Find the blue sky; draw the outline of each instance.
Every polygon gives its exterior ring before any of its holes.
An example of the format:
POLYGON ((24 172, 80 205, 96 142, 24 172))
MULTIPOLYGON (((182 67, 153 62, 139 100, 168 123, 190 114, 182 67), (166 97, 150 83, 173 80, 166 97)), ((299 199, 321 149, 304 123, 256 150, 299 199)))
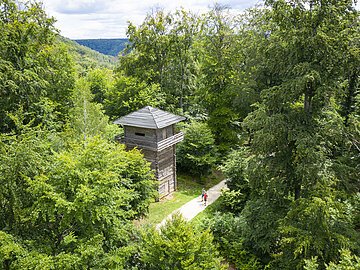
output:
POLYGON ((57 19, 55 26, 61 31, 61 35, 73 39, 102 38, 119 38, 126 37, 127 22, 130 21, 137 25, 141 24, 147 13, 156 8, 163 8, 168 11, 171 11, 181 7, 196 13, 202 13, 207 11, 216 2, 226 5, 232 9, 239 12, 256 4, 262 3, 262 0, 223 0, 217 1, 195 0, 145 0, 141 1, 131 0, 42 0, 43 6, 47 13, 57 19))

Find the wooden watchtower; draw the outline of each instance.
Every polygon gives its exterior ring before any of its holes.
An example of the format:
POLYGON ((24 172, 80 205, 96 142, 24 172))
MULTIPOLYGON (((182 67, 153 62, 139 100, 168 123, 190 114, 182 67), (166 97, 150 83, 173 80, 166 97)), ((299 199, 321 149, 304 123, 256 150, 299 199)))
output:
POLYGON ((184 136, 182 132, 175 133, 175 125, 177 122, 185 120, 185 118, 149 106, 147 106, 137 111, 133 112, 114 121, 115 124, 121 124, 124 128, 124 137, 121 141, 125 144, 128 149, 136 147, 142 151, 146 160, 151 162, 151 166, 159 183, 158 189, 160 198, 165 196, 173 191, 177 189, 176 172, 176 157, 175 144, 183 140, 184 136))

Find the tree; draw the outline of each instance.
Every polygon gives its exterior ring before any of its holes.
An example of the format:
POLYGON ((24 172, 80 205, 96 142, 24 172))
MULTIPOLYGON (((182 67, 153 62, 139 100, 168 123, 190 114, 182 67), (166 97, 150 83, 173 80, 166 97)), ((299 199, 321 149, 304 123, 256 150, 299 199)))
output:
MULTIPOLYGON (((332 262, 328 265, 326 266, 326 270, 337 270, 354 269, 358 269, 360 266, 360 259, 356 255, 352 255, 350 251, 345 249, 346 250, 341 250, 340 261, 337 263, 332 262)), ((319 266, 317 262, 317 257, 313 257, 312 259, 306 260, 305 261, 305 265, 304 269, 309 270, 317 270, 319 266)))
POLYGON ((215 141, 210 129, 208 127, 206 123, 198 122, 194 121, 189 124, 185 125, 184 132, 184 141, 178 145, 177 150, 177 158, 178 168, 184 172, 188 172, 193 175, 198 176, 202 176, 208 174, 212 168, 215 164, 217 156, 216 149, 214 145, 215 141))
POLYGON ((254 270, 261 269, 261 266, 256 257, 252 254, 246 251, 243 245, 243 237, 242 233, 244 228, 244 218, 236 216, 230 213, 225 213, 215 212, 212 218, 209 218, 202 221, 201 227, 205 229, 210 229, 214 237, 214 242, 219 245, 219 250, 221 255, 225 257, 228 262, 234 265, 236 269, 245 270, 254 270))
POLYGON ((226 269, 226 265, 221 265, 221 257, 219 257, 218 252, 213 242, 213 237, 208 230, 201 232, 193 228, 190 223, 186 223, 180 215, 174 215, 171 221, 168 221, 164 226, 160 228, 160 232, 155 230, 154 228, 146 230, 142 233, 141 245, 139 251, 139 269, 155 270, 162 269, 226 269))
POLYGON ((1 163, 0 170, 0 183, 2 187, 0 190, 0 229, 13 232, 20 234, 22 233, 21 223, 22 219, 26 217, 25 209, 29 207, 33 202, 27 191, 28 183, 27 185, 26 177, 32 178, 46 171, 51 154, 48 141, 45 139, 50 135, 46 132, 38 128, 30 128, 31 124, 23 125, 23 118, 22 114, 18 113, 19 114, 10 116, 15 123, 14 126, 17 126, 18 134, 6 134, 0 133, 0 159, 1 163))
POLYGON ((113 85, 114 83, 114 76, 112 71, 108 69, 104 68, 101 69, 99 68, 91 70, 90 70, 86 76, 86 80, 89 84, 90 90, 93 96, 93 100, 92 101, 102 104, 104 104, 106 94, 113 85))
POLYGON ((181 109, 182 112, 189 111, 194 105, 194 97, 192 97, 196 92, 199 82, 199 72, 197 52, 196 44, 199 34, 201 31, 199 19, 193 14, 182 9, 174 12, 172 16, 172 26, 169 33, 170 43, 171 48, 168 66, 166 70, 166 82, 165 82, 167 97, 167 103, 181 109))
POLYGON ((108 125, 108 117, 104 115, 102 109, 102 105, 92 101, 93 99, 93 95, 90 91, 90 85, 85 78, 79 78, 76 83, 76 87, 74 90, 72 98, 74 106, 70 111, 70 123, 71 131, 75 134, 75 138, 80 138, 80 136, 85 144, 88 138, 94 136, 104 133, 108 125))
POLYGON ((235 18, 230 15, 229 11, 226 7, 219 5, 215 5, 211 11, 204 17, 202 22, 203 32, 201 42, 201 86, 198 92, 202 98, 201 102, 205 109, 208 115, 208 124, 214 134, 216 144, 219 145, 219 150, 222 154, 226 154, 230 149, 238 144, 239 140, 238 134, 240 131, 239 123, 246 115, 249 111, 249 100, 253 100, 252 96, 252 92, 249 87, 249 83, 243 80, 245 72, 243 68, 244 64, 243 45, 241 41, 241 34, 236 32, 237 23, 235 18))
POLYGON ((172 19, 170 14, 165 13, 163 10, 157 10, 148 14, 141 26, 138 28, 134 25, 130 23, 127 32, 130 44, 127 50, 132 52, 120 58, 120 68, 125 71, 125 75, 136 77, 150 85, 154 83, 159 85, 161 93, 163 92, 165 76, 166 66, 169 60, 170 46, 169 32, 172 19))
MULTIPOLYGON (((54 113, 56 116, 55 121, 64 123, 69 113, 69 110, 72 106, 72 99, 71 101, 72 92, 75 86, 75 64, 67 50, 67 47, 63 44, 55 40, 52 44, 44 47, 37 57, 38 57, 40 66, 42 67, 38 73, 41 78, 46 81, 46 93, 43 99, 47 99, 54 104, 54 113)), ((41 111, 41 105, 39 109, 35 107, 37 114, 46 116, 46 113, 41 111)), ((42 121, 40 120, 36 122, 42 123, 42 121)))
POLYGON ((341 198, 345 195, 336 187, 340 180, 336 177, 339 173, 333 165, 337 157, 337 152, 346 142, 344 138, 344 123, 337 108, 337 94, 341 87, 339 83, 344 80, 344 65, 343 57, 349 55, 349 45, 358 13, 351 7, 352 1, 335 2, 331 1, 265 1, 271 10, 265 14, 271 28, 263 50, 265 56, 263 65, 268 74, 269 84, 261 93, 261 102, 254 111, 244 120, 244 127, 251 130, 252 135, 249 148, 250 157, 244 177, 248 177, 251 190, 251 196, 243 212, 249 228, 257 228, 257 232, 249 230, 244 243, 262 257, 267 258, 273 254, 277 258, 270 265, 275 268, 294 268, 303 266, 303 260, 318 255, 320 267, 324 268, 325 264, 337 257, 339 249, 355 245, 354 229, 345 214, 347 209, 341 198), (260 205, 277 211, 257 211, 260 205), (270 218, 269 213, 274 213, 270 218))
POLYGON ((348 250, 341 250, 340 260, 339 263, 337 263, 331 262, 326 268, 326 270, 339 270, 352 269, 356 269, 360 267, 360 259, 358 256, 351 254, 352 253, 348 250))
POLYGON ((44 99, 50 99, 50 103, 54 110, 59 113, 57 117, 66 112, 69 100, 68 97, 73 85, 73 81, 71 63, 65 53, 61 46, 54 45, 55 30, 53 26, 54 19, 47 17, 40 4, 35 2, 19 3, 12 0, 2 0, 0 3, 0 27, 2 30, 2 37, 0 43, 0 87, 1 97, 0 102, 1 129, 2 132, 7 132, 14 128, 12 122, 7 113, 13 113, 22 108, 26 113, 24 121, 31 121, 37 114, 40 121, 43 117, 44 109, 42 105, 44 104, 44 99))
POLYGON ((180 111, 189 110, 194 103, 192 96, 197 88, 199 66, 197 62, 197 51, 193 48, 200 30, 198 17, 182 9, 172 13, 167 13, 162 10, 156 10, 148 14, 145 20, 139 27, 129 24, 127 33, 129 37, 130 44, 127 50, 129 53, 120 58, 120 66, 116 73, 133 78, 149 87, 155 86, 159 87, 159 91, 164 97, 165 101, 164 105, 168 110, 175 111, 180 108, 180 111))
POLYGON ((109 142, 96 136, 87 138, 87 145, 73 144, 67 149, 57 152, 51 151, 50 144, 46 139, 50 136, 41 137, 31 130, 19 136, 2 136, 1 167, 1 177, 4 181, 0 196, 0 216, 2 217, 0 225, 0 262, 5 269, 29 269, 39 265, 44 268, 86 268, 90 267, 110 269, 123 266, 131 248, 128 244, 133 230, 132 219, 144 215, 155 191, 152 172, 139 151, 135 150, 126 152, 123 146, 109 142), (17 143, 6 144, 11 141, 16 141, 17 143))
POLYGON ((148 85, 144 82, 140 81, 136 77, 128 76, 118 73, 116 75, 114 84, 105 94, 105 99, 104 106, 107 114, 110 118, 114 120, 120 117, 142 108, 146 106, 161 107, 164 105, 164 95, 160 91, 158 85, 154 84, 148 85))
POLYGON ((0 133, 0 183, 3 187, 0 191, 0 263, 1 269, 31 269, 39 267, 44 269, 99 268, 107 269, 124 268, 133 249, 129 242, 134 233, 132 220, 145 215, 150 202, 154 199, 156 191, 152 173, 149 165, 138 150, 126 151, 124 146, 110 140, 103 134, 109 129, 108 118, 101 112, 101 104, 91 103, 92 97, 87 81, 81 77, 74 92, 73 101, 74 107, 70 111, 69 126, 62 133, 43 125, 34 126, 35 119, 26 124, 24 112, 20 110, 15 114, 9 114, 17 133, 0 133))

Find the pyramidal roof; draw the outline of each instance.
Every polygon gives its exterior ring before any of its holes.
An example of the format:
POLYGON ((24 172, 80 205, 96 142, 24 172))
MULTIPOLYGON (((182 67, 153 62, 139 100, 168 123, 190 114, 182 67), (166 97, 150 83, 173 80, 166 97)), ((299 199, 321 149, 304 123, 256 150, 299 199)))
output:
POLYGON ((122 117, 114 121, 115 124, 120 124, 124 126, 130 126, 146 128, 153 129, 159 129, 164 127, 169 126, 178 122, 185 120, 185 117, 179 116, 150 106, 146 106, 146 107, 122 117))

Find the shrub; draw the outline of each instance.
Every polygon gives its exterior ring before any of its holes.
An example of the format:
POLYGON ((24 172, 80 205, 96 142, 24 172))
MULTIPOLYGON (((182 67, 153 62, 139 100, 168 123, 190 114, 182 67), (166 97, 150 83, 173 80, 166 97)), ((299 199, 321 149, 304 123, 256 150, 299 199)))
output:
POLYGON ((142 238, 141 245, 139 249, 139 263, 136 265, 141 269, 154 270, 169 269, 180 270, 189 269, 227 269, 227 265, 221 264, 222 260, 213 242, 213 237, 209 230, 200 231, 194 228, 191 224, 186 222, 180 215, 174 215, 171 221, 169 221, 158 231, 153 228, 145 230, 142 234, 142 238))
POLYGON ((233 214, 229 213, 224 214, 216 213, 213 218, 203 220, 202 228, 209 228, 213 234, 215 243, 219 245, 220 250, 220 254, 225 257, 228 261, 236 266, 236 269, 253 270, 260 269, 260 264, 254 255, 248 252, 243 246, 242 233, 245 221, 243 217, 239 216, 234 216, 233 214))

